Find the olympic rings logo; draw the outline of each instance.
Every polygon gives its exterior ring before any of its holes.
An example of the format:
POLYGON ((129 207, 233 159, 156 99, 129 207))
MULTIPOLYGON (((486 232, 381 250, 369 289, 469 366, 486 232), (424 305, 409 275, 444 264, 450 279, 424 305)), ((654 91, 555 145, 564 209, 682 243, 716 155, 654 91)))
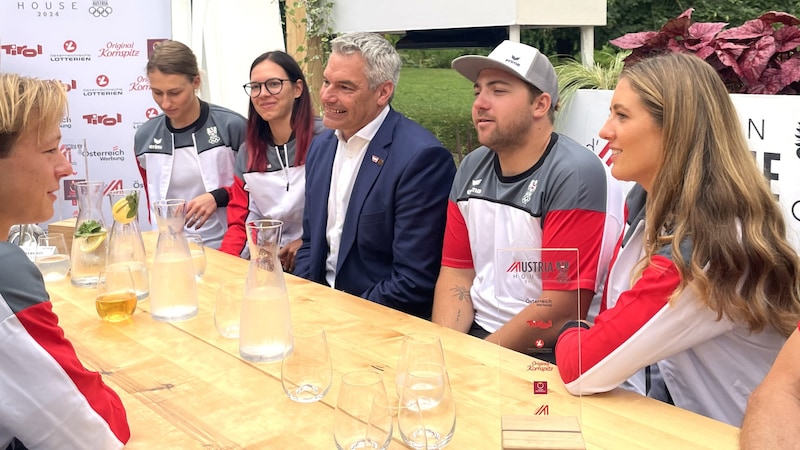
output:
POLYGON ((107 17, 113 12, 113 8, 109 6, 93 6, 89 8, 89 13, 96 17, 107 17))

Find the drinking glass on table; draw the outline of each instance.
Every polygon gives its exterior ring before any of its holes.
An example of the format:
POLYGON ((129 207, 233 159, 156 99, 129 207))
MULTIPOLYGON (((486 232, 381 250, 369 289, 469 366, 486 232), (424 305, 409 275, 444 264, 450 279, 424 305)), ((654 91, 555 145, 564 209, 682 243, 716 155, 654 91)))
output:
POLYGON ((392 419, 391 412, 373 412, 373 408, 389 407, 382 376, 379 372, 367 370, 357 370, 343 375, 337 401, 334 419, 334 440, 338 450, 363 449, 385 449, 390 445, 392 433, 392 419))
POLYGON ((456 418, 455 405, 447 372, 444 366, 440 364, 427 362, 416 362, 407 366, 400 392, 400 407, 398 415, 398 427, 403 441, 413 449, 440 449, 446 446, 451 440, 454 434, 456 418))
POLYGON ((297 402, 308 403, 320 400, 326 395, 332 385, 332 364, 324 330, 320 327, 314 326, 299 326, 292 329, 290 333, 293 341, 293 346, 287 348, 282 361, 281 372, 281 379, 284 390, 289 398, 297 402))
POLYGON ((409 366, 416 363, 431 363, 445 365, 442 345, 440 339, 437 335, 429 333, 412 333, 403 337, 403 338, 396 368, 396 387, 397 393, 399 396, 403 382, 403 378, 409 366))
POLYGON ((206 258, 203 241, 202 237, 198 234, 185 234, 188 243, 197 280, 201 279, 206 269, 206 258))
POLYGON ((137 301, 135 287, 132 275, 128 266, 123 264, 113 264, 101 269, 98 279, 96 290, 96 310, 101 318, 109 322, 118 322, 130 319, 136 309, 137 301))
POLYGON ((34 260, 35 264, 43 275, 44 281, 49 282, 57 281, 65 279, 69 271, 70 265, 70 252, 67 248, 64 235, 60 233, 51 233, 37 238, 37 246, 34 260))
POLYGON ((219 333, 226 338, 239 338, 241 310, 245 287, 245 278, 235 278, 225 280, 221 283, 217 293, 214 312, 214 323, 219 333))

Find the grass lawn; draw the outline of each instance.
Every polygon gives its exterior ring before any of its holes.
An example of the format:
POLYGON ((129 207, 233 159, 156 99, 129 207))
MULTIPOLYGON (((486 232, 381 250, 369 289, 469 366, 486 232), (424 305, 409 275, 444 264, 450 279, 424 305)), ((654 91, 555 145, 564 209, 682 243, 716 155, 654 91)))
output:
POLYGON ((474 97, 472 83, 453 69, 419 68, 403 67, 396 92, 392 103, 393 107, 432 132, 456 157, 456 162, 460 162, 460 155, 467 153, 479 145, 471 121, 471 108, 474 97))

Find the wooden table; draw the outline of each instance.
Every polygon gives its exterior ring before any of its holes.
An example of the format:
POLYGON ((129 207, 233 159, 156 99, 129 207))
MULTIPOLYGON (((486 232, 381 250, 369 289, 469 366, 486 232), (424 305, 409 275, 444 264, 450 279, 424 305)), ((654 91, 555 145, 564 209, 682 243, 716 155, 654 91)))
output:
MULTIPOLYGON (((213 306, 217 288, 222 279, 245 276, 249 262, 212 250, 207 250, 208 267, 204 277, 198 284, 200 313, 191 320, 173 324, 154 321, 149 314, 149 300, 142 301, 133 319, 116 325, 100 320, 95 311, 93 289, 73 288, 67 280, 47 285, 61 325, 86 366, 103 374, 106 382, 121 396, 133 432, 128 448, 135 449, 335 449, 332 435, 334 410, 342 373, 357 369, 371 368, 383 371, 387 391, 393 391, 394 369, 402 336, 414 332, 434 332, 441 337, 457 409, 457 426, 449 449, 500 449, 501 414, 533 414, 546 404, 551 415, 580 415, 587 448, 602 449, 646 448, 693 448, 736 449, 739 429, 623 390, 577 399, 565 391, 556 370, 531 372, 529 357, 291 275, 286 275, 294 324, 316 324, 325 327, 334 367, 334 381, 330 392, 319 403, 297 404, 286 397, 280 383, 280 363, 249 363, 239 358, 237 340, 220 337, 213 324, 213 306), (532 395, 532 380, 548 381, 548 395, 532 395)), ((152 255, 156 235, 145 232, 148 253, 152 255)), ((405 448, 396 430, 392 448, 405 448)))

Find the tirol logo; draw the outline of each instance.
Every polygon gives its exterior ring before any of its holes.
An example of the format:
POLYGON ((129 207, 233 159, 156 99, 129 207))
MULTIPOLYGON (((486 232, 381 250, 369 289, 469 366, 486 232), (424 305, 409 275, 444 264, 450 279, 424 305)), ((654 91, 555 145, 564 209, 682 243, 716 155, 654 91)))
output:
POLYGON ((208 143, 213 145, 219 143, 221 139, 218 135, 217 126, 212 126, 214 127, 208 127, 207 129, 208 139, 208 143))
POLYGON ((88 11, 92 16, 100 18, 101 17, 107 17, 113 13, 113 8, 109 4, 108 0, 93 0, 92 5, 88 10, 88 11))
POLYGON ((77 53, 79 46, 77 42, 73 40, 65 40, 62 46, 64 53, 60 54, 50 54, 50 60, 54 62, 86 62, 91 61, 91 56, 88 54, 81 54, 77 53))
POLYGON ((62 86, 63 85, 66 92, 69 92, 76 89, 77 88, 77 84, 76 80, 73 79, 68 82, 64 81, 61 81, 62 86))
POLYGON ((35 47, 29 47, 26 45, 8 44, 0 45, 0 51, 7 55, 12 56, 21 56, 30 58, 38 56, 42 54, 42 45, 38 45, 35 47))
POLYGON ((111 81, 109 77, 103 74, 96 76, 96 85, 102 89, 83 89, 83 96, 120 96, 124 94, 123 89, 119 88, 113 88, 109 86, 111 81))
POLYGON ((86 114, 81 117, 86 120, 88 124, 93 125, 98 125, 113 126, 118 124, 122 122, 122 117, 121 113, 118 113, 114 116, 95 114, 86 114))
POLYGON ((101 161, 124 161, 125 159, 124 151, 120 147, 115 145, 111 150, 105 151, 90 151, 85 148, 81 155, 85 158, 91 157, 93 158, 97 158, 101 161))
POLYGON ((544 329, 548 329, 552 327, 552 320, 544 321, 538 320, 540 321, 534 320, 528 320, 527 323, 529 327, 534 328, 544 329))
POLYGON ((107 42, 105 47, 99 49, 98 57, 114 57, 119 58, 136 57, 140 57, 140 51, 134 48, 135 46, 134 42, 107 42))

